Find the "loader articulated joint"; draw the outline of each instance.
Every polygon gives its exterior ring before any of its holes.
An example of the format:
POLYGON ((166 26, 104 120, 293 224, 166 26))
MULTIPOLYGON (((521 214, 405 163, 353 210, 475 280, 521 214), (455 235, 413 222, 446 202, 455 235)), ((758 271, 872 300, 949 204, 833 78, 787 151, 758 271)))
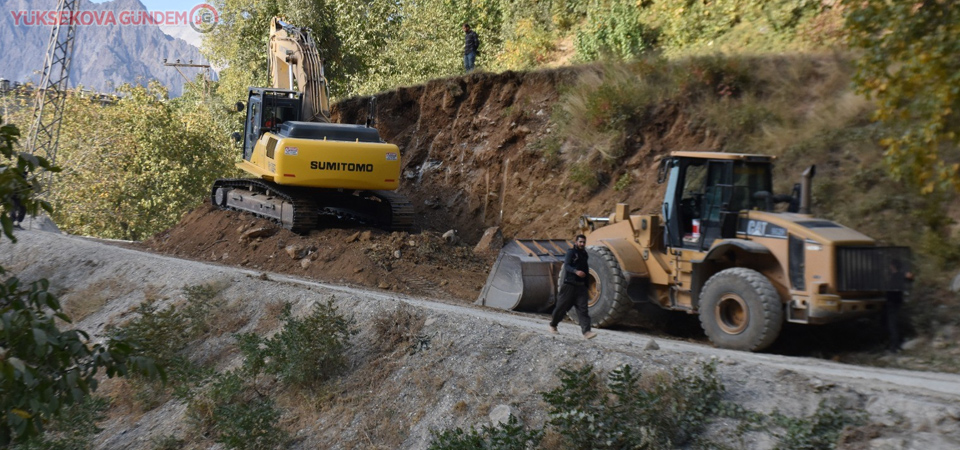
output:
POLYGON ((595 231, 595 223, 609 223, 610 219, 607 217, 593 217, 586 215, 582 215, 579 219, 580 230, 584 230, 588 229, 591 231, 595 231))

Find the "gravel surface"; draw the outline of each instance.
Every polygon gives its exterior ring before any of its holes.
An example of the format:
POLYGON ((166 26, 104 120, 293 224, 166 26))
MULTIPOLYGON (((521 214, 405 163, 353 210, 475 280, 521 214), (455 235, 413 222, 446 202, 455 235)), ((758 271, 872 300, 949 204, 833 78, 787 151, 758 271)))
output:
MULTIPOLYGON (((647 374, 674 368, 695 369, 700 362, 716 359, 719 375, 726 388, 724 398, 757 412, 811 415, 821 401, 843 399, 868 413, 871 432, 862 434, 856 448, 960 448, 960 375, 860 367, 814 359, 721 350, 706 345, 656 338, 634 332, 599 330, 598 338, 585 342, 572 322, 561 323, 559 336, 547 334, 547 316, 507 313, 454 302, 317 282, 294 277, 159 256, 89 239, 31 230, 17 233, 19 243, 0 242, 0 264, 25 281, 47 277, 67 308, 80 312, 79 326, 95 334, 130 317, 134 307, 148 297, 176 301, 183 287, 214 282, 225 287, 221 295, 234 306, 234 314, 245 317, 236 331, 276 332, 277 322, 267 305, 278 300, 293 302, 295 312, 304 313, 312 304, 332 298, 341 310, 354 316, 362 332, 356 337, 351 367, 316 409, 301 410, 286 422, 295 437, 295 448, 426 448, 432 430, 489 423, 489 413, 507 404, 528 425, 541 426, 547 419, 539 393, 557 386, 557 369, 587 362, 605 372, 627 363, 647 374), (372 323, 405 303, 425 317, 425 342, 417 352, 402 352, 390 360, 377 355, 372 323)), ((151 446, 151 440, 170 435, 185 437, 189 432, 184 403, 172 400, 154 409, 127 414, 111 414, 97 440, 98 448, 138 448, 151 446)), ((221 371, 241 363, 229 333, 209 337, 194 350, 193 359, 214 361, 221 371)), ((770 448, 777 442, 768 432, 750 432, 733 447, 770 448)), ((721 422, 709 430, 721 440, 726 427, 721 422)))

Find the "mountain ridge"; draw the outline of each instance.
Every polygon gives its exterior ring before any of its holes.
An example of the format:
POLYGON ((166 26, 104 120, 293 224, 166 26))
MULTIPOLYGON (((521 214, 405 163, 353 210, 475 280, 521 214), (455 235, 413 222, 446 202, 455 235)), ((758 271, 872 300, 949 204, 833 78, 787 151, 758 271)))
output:
MULTIPOLYGON (((173 68, 164 66, 163 60, 193 61, 202 64, 208 62, 196 47, 181 39, 173 37, 161 30, 159 24, 127 25, 106 21, 107 25, 87 24, 83 21, 78 27, 71 67, 69 84, 71 88, 80 86, 103 92, 111 92, 124 83, 146 84, 150 80, 156 80, 167 87, 171 96, 180 96, 186 80, 173 68)), ((39 24, 36 16, 29 16, 34 11, 55 11, 57 2, 53 0, 0 0, 0 55, 4 55, 4 63, 0 69, 0 77, 13 81, 39 83, 51 30, 50 26, 39 24)), ((101 14, 112 11, 115 18, 119 18, 121 12, 147 12, 147 8, 138 0, 117 0, 101 3, 81 0, 80 10, 101 14)), ((183 72, 188 76, 196 76, 197 69, 183 72)))

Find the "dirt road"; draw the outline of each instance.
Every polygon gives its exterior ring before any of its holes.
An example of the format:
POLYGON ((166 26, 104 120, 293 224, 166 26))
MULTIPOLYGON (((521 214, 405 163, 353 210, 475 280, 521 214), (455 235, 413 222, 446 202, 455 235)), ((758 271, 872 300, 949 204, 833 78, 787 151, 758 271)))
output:
MULTIPOLYGON (((26 281, 46 276, 69 310, 83 318, 77 324, 95 334, 129 317, 133 307, 147 297, 175 299, 184 286, 216 282, 225 284, 224 296, 237 306, 236 314, 250 317, 238 331, 258 330, 267 321, 265 304, 278 298, 293 302, 296 311, 303 311, 317 301, 332 297, 343 310, 355 316, 362 330, 369 330, 371 321, 405 303, 427 315, 426 331, 432 338, 430 351, 404 357, 374 393, 370 393, 348 414, 328 406, 313 414, 300 413, 297 424, 298 448, 311 448, 317 445, 345 448, 363 431, 387 448, 424 448, 430 439, 430 430, 483 423, 491 406, 504 403, 516 408, 526 423, 536 426, 547 420, 539 393, 556 386, 556 368, 586 362, 605 371, 626 363, 650 371, 689 367, 697 362, 717 358, 719 374, 727 390, 724 398, 756 411, 810 414, 824 398, 845 398, 868 413, 875 432, 866 437, 872 448, 960 448, 960 375, 858 367, 823 360, 721 350, 707 345, 656 338, 652 349, 650 336, 631 332, 602 330, 594 341, 581 340, 573 323, 562 323, 560 337, 546 334, 547 317, 503 312, 448 301, 311 281, 288 276, 185 260, 132 250, 94 240, 37 231, 18 232, 19 243, 0 242, 0 264, 26 281), (399 432, 392 434, 374 424, 377 412, 399 407, 399 432), (456 413, 459 402, 468 405, 465 412, 456 413), (428 387, 421 386, 423 379, 436 380, 428 387)), ((133 448, 155 436, 185 433, 184 408, 172 399, 168 405, 134 416, 111 417, 97 443, 104 448, 133 448)), ((202 345, 208 352, 227 355, 219 366, 237 365, 237 355, 228 351, 232 338, 219 336, 202 345)), ((772 447, 771 437, 755 433, 746 439, 748 449, 772 447)), ((369 352, 361 348, 355 356, 354 368, 359 372, 369 352)), ((357 339, 361 347, 371 338, 363 333, 357 339)))

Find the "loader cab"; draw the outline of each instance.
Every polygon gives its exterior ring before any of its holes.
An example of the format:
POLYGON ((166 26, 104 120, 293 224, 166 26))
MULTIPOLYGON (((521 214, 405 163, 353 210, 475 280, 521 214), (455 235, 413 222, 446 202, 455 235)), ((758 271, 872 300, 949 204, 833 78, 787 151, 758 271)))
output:
POLYGON ((248 96, 246 120, 244 125, 243 154, 244 159, 249 161, 252 155, 257 142, 264 133, 270 131, 275 132, 279 130, 281 124, 287 121, 299 121, 302 101, 302 94, 296 91, 272 89, 250 88, 248 96))
POLYGON ((764 156, 699 152, 676 152, 662 163, 660 181, 668 183, 662 210, 665 223, 665 243, 667 248, 681 248, 706 251, 718 238, 732 238, 736 236, 737 221, 741 211, 765 208, 765 199, 758 192, 772 192, 772 158, 764 156))

